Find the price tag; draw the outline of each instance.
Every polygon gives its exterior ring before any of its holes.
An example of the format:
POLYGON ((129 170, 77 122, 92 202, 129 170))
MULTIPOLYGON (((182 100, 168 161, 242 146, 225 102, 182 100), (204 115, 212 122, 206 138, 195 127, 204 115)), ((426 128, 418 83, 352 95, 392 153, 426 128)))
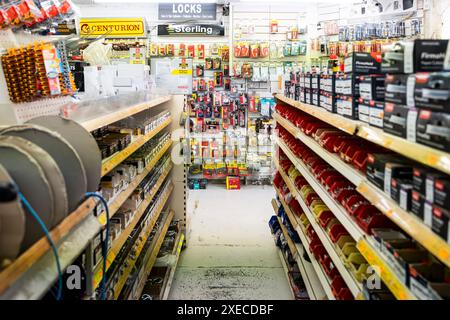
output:
POLYGON ((425 203, 424 208, 424 221, 427 226, 431 227, 432 225, 432 205, 428 203, 425 203))
POLYGON ((416 142, 416 127, 418 114, 417 110, 411 110, 408 112, 407 121, 407 140, 412 142, 416 142))
POLYGON ((97 217, 99 218, 97 218, 99 222, 102 226, 105 226, 107 221, 106 220, 106 215, 107 214, 103 213, 99 216, 97 217))

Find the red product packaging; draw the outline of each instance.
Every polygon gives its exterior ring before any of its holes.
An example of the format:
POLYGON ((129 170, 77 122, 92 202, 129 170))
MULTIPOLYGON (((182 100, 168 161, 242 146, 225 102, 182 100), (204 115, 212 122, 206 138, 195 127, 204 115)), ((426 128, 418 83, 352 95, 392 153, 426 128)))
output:
POLYGON ((205 57, 205 46, 203 44, 199 44, 198 46, 197 44, 197 57, 200 59, 204 59, 205 57))
POLYGON ((249 44, 245 42, 246 43, 241 43, 240 48, 240 55, 239 57, 247 58, 250 57, 250 48, 249 44))
POLYGON ((189 45, 188 48, 188 57, 193 58, 195 57, 195 45, 189 45))
POLYGON ((251 44, 250 47, 250 58, 259 58, 260 54, 260 48, 259 44, 251 44))
POLYGON ((55 1, 49 0, 45 0, 40 2, 42 10, 45 12, 45 16, 48 18, 53 18, 59 15, 60 14, 59 9, 59 0, 57 4, 55 1))
POLYGON ((179 45, 179 49, 178 53, 180 57, 184 57, 186 54, 186 46, 185 44, 181 44, 179 45))
POLYGON ((266 42, 262 43, 261 42, 260 49, 260 57, 263 58, 269 57, 270 50, 269 48, 269 44, 266 42))

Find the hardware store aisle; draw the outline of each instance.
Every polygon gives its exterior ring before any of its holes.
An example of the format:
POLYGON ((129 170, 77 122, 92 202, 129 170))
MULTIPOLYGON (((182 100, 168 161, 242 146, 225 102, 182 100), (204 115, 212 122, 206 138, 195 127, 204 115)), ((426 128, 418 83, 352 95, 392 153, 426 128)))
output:
POLYGON ((188 239, 188 246, 182 254, 175 276, 169 299, 292 299, 292 295, 277 252, 267 221, 274 212, 270 202, 274 195, 273 186, 243 186, 240 191, 226 191, 223 186, 215 185, 208 185, 207 190, 189 191, 189 200, 187 206, 189 230, 188 239))

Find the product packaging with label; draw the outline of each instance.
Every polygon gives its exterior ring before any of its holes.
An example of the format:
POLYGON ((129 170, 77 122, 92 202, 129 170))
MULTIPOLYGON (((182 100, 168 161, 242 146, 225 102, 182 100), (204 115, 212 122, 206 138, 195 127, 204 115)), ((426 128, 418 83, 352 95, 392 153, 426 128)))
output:
MULTIPOLYGON (((411 108, 401 105, 397 105, 386 101, 384 108, 384 117, 383 130, 386 132, 399 137, 407 138, 408 114, 411 108)), ((414 125, 415 128, 415 122, 414 125)))
POLYGON ((416 41, 403 42, 399 42, 389 46, 387 50, 383 54, 383 60, 381 68, 381 73, 406 74, 417 72, 429 72, 442 71, 444 66, 444 61, 447 50, 448 40, 414 40, 416 41))
POLYGON ((345 117, 352 119, 358 119, 358 103, 354 97, 350 96, 342 95, 338 95, 336 98, 336 107, 337 113, 345 117))
POLYGON ((449 226, 450 212, 438 206, 434 205, 433 204, 432 215, 432 222, 431 226, 433 231, 450 244, 450 230, 449 226))
POLYGON ((446 152, 450 152, 450 114, 428 110, 420 110, 417 122, 416 137, 417 142, 446 152))
POLYGON ((374 53, 356 52, 351 54, 345 59, 344 66, 344 73, 367 74, 377 74, 381 72, 381 53, 374 53))
POLYGON ((438 72, 436 73, 420 73, 416 74, 416 80, 414 92, 415 106, 418 108, 425 108, 440 112, 450 113, 450 72, 438 72))
POLYGON ((398 203, 401 208, 406 211, 411 211, 411 193, 413 188, 411 180, 404 180, 393 178, 391 181, 391 197, 394 201, 398 203))
POLYGON ((432 262, 414 264, 410 265, 410 272, 411 276, 410 283, 410 290, 419 300, 438 300, 447 299, 450 295, 450 283, 448 283, 449 271, 443 264, 431 261, 432 262))
POLYGON ((422 220, 424 219, 424 212, 425 200, 424 196, 415 190, 412 191, 412 196, 411 211, 413 214, 422 220))
POLYGON ((368 75, 366 76, 359 76, 359 95, 362 99, 366 100, 385 101, 385 77, 381 75, 368 75))
POLYGON ((391 193, 391 179, 394 178, 401 179, 412 180, 412 176, 413 170, 411 165, 407 161, 402 159, 395 155, 389 154, 369 154, 368 156, 366 174, 369 181, 382 190, 384 190, 389 196, 391 193))
POLYGON ((390 74, 385 76, 385 101, 400 105, 407 105, 407 89, 408 75, 402 74, 390 74))

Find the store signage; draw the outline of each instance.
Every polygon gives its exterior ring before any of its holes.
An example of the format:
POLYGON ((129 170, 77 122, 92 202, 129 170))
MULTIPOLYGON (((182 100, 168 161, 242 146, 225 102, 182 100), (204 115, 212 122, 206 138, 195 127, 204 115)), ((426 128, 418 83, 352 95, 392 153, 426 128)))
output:
POLYGON ((146 37, 145 22, 145 18, 84 18, 80 20, 80 36, 87 38, 95 38, 99 36, 103 36, 112 38, 115 37, 146 37))
POLYGON ((67 35, 76 34, 77 32, 76 27, 76 23, 74 19, 73 19, 69 21, 64 21, 59 23, 54 27, 50 30, 50 34, 55 35, 67 35))
POLYGON ((186 24, 174 25, 176 24, 170 25, 165 24, 163 25, 158 25, 158 36, 175 36, 179 35, 184 36, 225 36, 224 27, 219 25, 197 24, 186 24))
POLYGON ((160 3, 158 7, 158 14, 159 20, 185 20, 189 19, 206 20, 216 20, 217 4, 213 3, 160 3))

